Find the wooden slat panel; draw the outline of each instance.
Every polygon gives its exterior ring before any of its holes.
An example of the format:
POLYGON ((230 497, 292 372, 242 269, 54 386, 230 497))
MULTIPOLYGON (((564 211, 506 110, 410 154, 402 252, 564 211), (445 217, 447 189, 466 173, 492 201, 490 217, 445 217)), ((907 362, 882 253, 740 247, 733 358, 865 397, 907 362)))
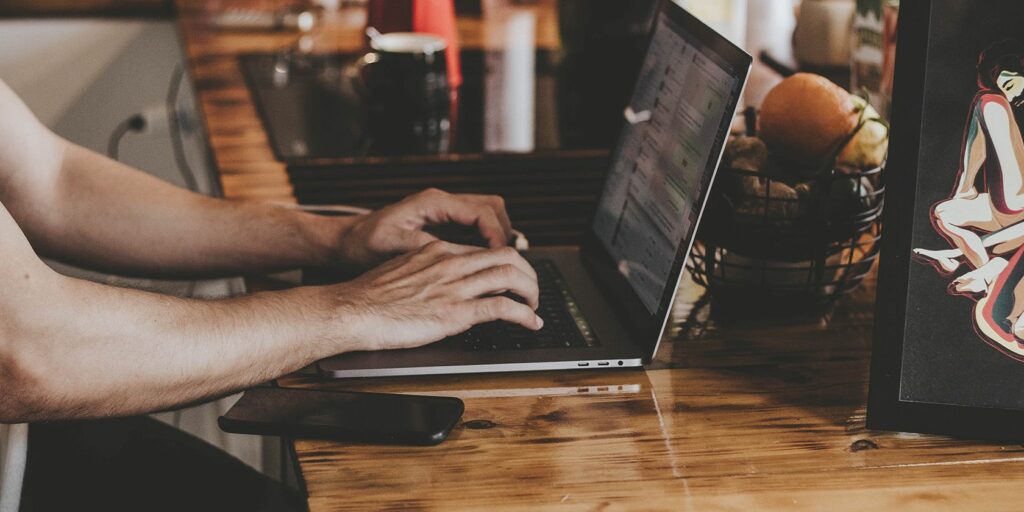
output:
POLYGON ((172 15, 174 8, 173 0, 5 0, 0 3, 0 17, 60 17, 105 16, 116 17, 166 17, 172 15))
POLYGON ((503 197, 514 225, 526 234, 534 246, 577 244, 587 227, 603 185, 609 162, 607 152, 596 151, 567 156, 525 156, 485 157, 469 155, 453 157, 382 159, 371 164, 348 163, 341 165, 325 161, 290 166, 288 170, 294 193, 300 204, 349 204, 373 208, 380 207, 427 188, 436 187, 455 193, 495 194, 503 197))

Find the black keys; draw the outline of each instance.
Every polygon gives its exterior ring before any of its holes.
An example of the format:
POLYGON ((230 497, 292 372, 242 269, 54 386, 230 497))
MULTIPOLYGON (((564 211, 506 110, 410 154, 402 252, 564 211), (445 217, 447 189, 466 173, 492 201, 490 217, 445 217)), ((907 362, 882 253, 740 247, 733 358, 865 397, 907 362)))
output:
POLYGON ((567 348, 593 346, 597 344, 591 331, 557 269, 551 261, 541 260, 534 264, 538 277, 540 292, 538 314, 545 322, 544 328, 536 332, 517 325, 505 322, 494 322, 477 326, 456 337, 467 350, 523 350, 553 348, 567 348))

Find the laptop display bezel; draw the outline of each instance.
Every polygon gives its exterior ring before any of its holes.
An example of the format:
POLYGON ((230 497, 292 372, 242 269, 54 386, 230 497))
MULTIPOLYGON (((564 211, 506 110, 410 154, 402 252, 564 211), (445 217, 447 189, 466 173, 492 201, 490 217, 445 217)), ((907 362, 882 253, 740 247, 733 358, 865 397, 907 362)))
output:
MULTIPOLYGON (((640 344, 646 364, 653 358, 666 325, 686 261, 693 244, 721 159, 728 133, 723 133, 716 141, 716 146, 711 153, 717 159, 710 178, 700 192, 698 202, 701 206, 696 220, 678 246, 664 292, 656 312, 652 314, 648 311, 637 293, 619 270, 616 260, 607 250, 591 223, 581 244, 581 255, 584 262, 606 293, 609 300, 636 336, 634 341, 640 344)), ((753 58, 733 43, 671 0, 662 0, 646 43, 649 48, 658 26, 661 16, 666 16, 734 68, 736 77, 742 84, 731 99, 726 111, 730 118, 734 115, 747 81, 753 58)), ((627 123, 624 119, 616 149, 620 149, 627 132, 627 123)))

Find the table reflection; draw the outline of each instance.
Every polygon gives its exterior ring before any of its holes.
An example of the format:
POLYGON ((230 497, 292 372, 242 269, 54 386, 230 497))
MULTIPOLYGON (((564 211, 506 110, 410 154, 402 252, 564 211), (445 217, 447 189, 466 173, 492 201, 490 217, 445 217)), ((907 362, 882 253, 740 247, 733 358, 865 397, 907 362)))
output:
MULTIPOLYGON (((457 103, 453 110, 453 141, 448 155, 491 153, 520 153, 599 149, 612 148, 622 125, 622 113, 632 89, 657 1, 603 2, 576 0, 521 2, 510 0, 481 0, 477 2, 458 2, 463 82, 457 93, 457 103)), ((378 142, 389 135, 370 130, 365 102, 351 67, 363 52, 321 53, 321 48, 334 48, 327 40, 339 31, 339 27, 326 27, 314 35, 302 38, 311 44, 293 45, 275 54, 242 55, 241 64, 277 157, 282 160, 395 156, 411 153, 378 142)), ((764 49, 783 62, 791 62, 790 40, 794 23, 793 0, 730 0, 719 2, 677 0, 755 55, 764 49)), ((765 66, 755 65, 745 103, 756 105, 779 77, 765 66)), ((340 24, 365 23, 365 17, 333 17, 327 21, 340 24)))
MULTIPOLYGON (((686 477, 685 462, 676 455, 681 420, 675 418, 674 398, 666 372, 623 370, 440 376, 326 381, 292 376, 281 381, 281 385, 331 389, 452 396, 462 399, 466 406, 462 420, 445 443, 433 450, 432 463, 425 466, 400 463, 418 451, 411 447, 347 446, 344 451, 330 452, 340 468, 371 458, 379 463, 348 486, 354 493, 361 485, 377 486, 386 481, 387 488, 398 495, 411 492, 428 497, 457 491, 461 499, 493 498, 493 489, 482 487, 467 488, 443 475, 471 472, 475 481, 509 482, 508 492, 537 499, 538 493, 557 492, 576 503, 590 500, 577 492, 593 493, 593 483, 610 479, 627 490, 649 484, 665 492, 678 493, 677 480, 686 477), (506 475, 527 475, 544 486, 518 485, 506 475), (523 454, 542 446, 543 462, 523 454)), ((301 453, 326 453, 335 443, 324 441, 296 441, 301 453)), ((306 475, 313 494, 333 476, 315 473, 306 475)))
MULTIPOLYGON (((461 52, 463 83, 458 91, 451 154, 512 153, 571 150, 606 149, 614 144, 644 47, 655 1, 589 3, 581 0, 527 4, 505 0, 483 0, 479 15, 469 18, 479 37, 465 36, 461 52)), ((410 154, 381 143, 389 134, 375 132, 368 122, 365 94, 360 94, 359 74, 351 69, 362 53, 305 53, 291 46, 286 53, 242 55, 241 65, 278 159, 345 158, 410 154)))

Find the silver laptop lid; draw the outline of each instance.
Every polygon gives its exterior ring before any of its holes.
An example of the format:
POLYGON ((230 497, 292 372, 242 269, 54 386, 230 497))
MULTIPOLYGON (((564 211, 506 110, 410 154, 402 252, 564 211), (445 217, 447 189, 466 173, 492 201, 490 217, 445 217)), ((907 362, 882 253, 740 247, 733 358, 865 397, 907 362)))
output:
POLYGON ((652 359, 665 327, 682 273, 720 161, 731 122, 737 108, 753 60, 749 55, 673 2, 664 0, 656 17, 645 59, 629 106, 625 113, 626 121, 612 157, 612 164, 591 229, 584 240, 582 252, 585 260, 643 346, 646 359, 652 359))

